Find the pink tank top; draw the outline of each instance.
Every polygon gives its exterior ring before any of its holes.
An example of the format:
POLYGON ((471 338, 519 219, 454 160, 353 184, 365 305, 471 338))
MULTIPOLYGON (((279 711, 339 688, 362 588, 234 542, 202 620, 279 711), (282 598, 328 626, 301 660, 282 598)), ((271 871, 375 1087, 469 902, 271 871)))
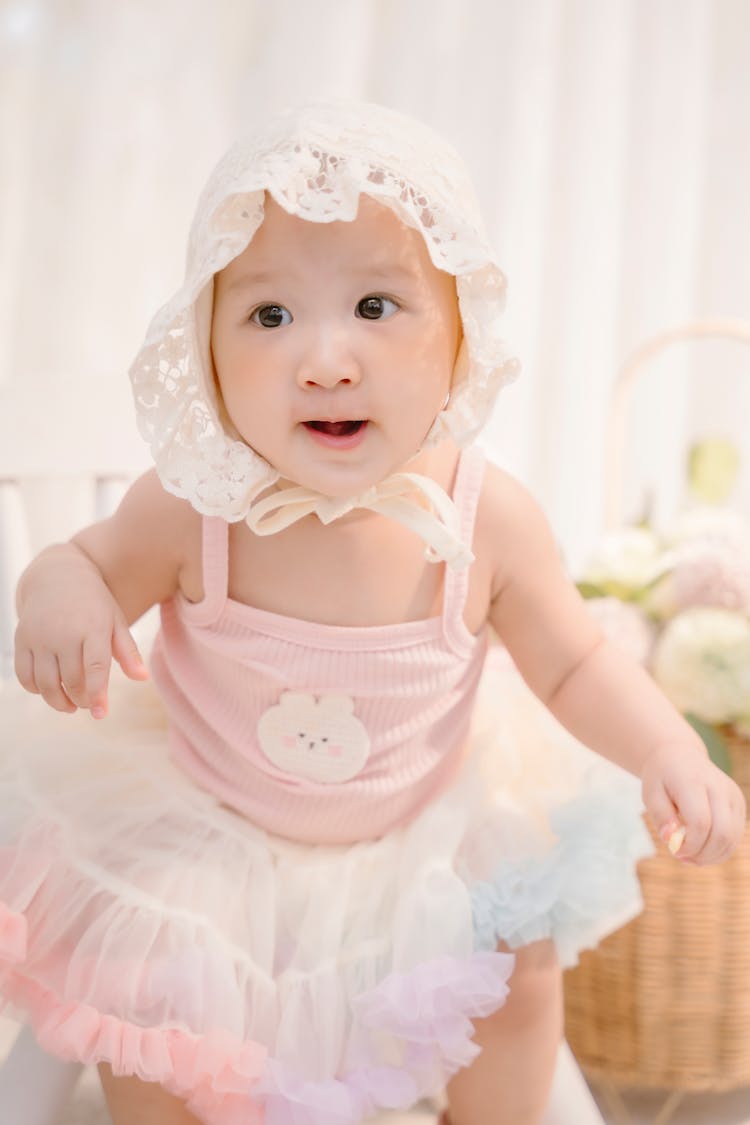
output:
MULTIPOLYGON (((442 613, 439 617, 382 626, 335 626, 291 618, 228 599, 228 524, 220 518, 203 518, 203 601, 193 604, 179 594, 161 606, 161 626, 152 657, 153 676, 168 709, 170 753, 179 765, 200 785, 265 830, 298 841, 337 844, 378 837, 412 817, 447 786, 458 767, 466 746, 472 706, 486 651, 486 628, 474 637, 463 622, 469 572, 446 569, 442 613)), ((460 456, 454 491, 465 542, 471 543, 485 460, 476 449, 460 456)))

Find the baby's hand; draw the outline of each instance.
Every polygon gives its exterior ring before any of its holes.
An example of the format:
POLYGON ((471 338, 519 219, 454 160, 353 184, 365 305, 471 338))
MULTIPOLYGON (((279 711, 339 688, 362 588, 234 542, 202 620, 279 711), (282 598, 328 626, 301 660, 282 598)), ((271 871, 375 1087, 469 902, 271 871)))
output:
POLYGON ((642 783, 644 803, 660 837, 680 860, 700 865, 721 862, 729 857, 741 840, 745 828, 746 804, 742 791, 731 778, 711 762, 706 754, 689 743, 670 743, 655 750, 647 759, 642 772, 642 783))
POLYGON ((40 695, 55 710, 71 713, 80 708, 89 709, 94 718, 103 718, 107 712, 107 692, 112 656, 118 661, 126 675, 137 680, 148 679, 148 673, 120 608, 94 564, 71 543, 47 550, 27 570, 19 583, 18 602, 19 621, 15 638, 15 669, 18 680, 26 690, 40 695))

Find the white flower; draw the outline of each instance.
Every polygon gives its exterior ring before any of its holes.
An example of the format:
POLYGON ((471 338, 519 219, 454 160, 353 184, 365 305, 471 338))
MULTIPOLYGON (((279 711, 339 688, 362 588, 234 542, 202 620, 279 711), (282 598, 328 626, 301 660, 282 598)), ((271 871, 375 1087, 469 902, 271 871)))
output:
POLYGON ((642 664, 647 662, 655 638, 656 628, 643 611, 633 604, 622 602, 617 597, 592 598, 586 602, 586 608, 597 621, 606 637, 634 660, 642 664))
POLYGON ((626 590, 636 590, 650 583, 662 570, 662 551, 658 539, 651 530, 639 527, 627 527, 608 534, 596 552, 585 574, 585 581, 605 589, 616 588, 626 590))
POLYGON ((691 606, 713 606, 750 614, 750 551, 744 554, 726 541, 716 539, 702 539, 692 542, 687 542, 666 556, 672 568, 648 594, 645 603, 649 611, 663 618, 668 618, 691 606))
POLYGON ((652 660, 652 671, 655 679, 676 706, 684 712, 690 712, 709 722, 725 722, 750 713, 750 620, 742 615, 719 608, 698 607, 684 611, 667 623, 654 649, 652 660))

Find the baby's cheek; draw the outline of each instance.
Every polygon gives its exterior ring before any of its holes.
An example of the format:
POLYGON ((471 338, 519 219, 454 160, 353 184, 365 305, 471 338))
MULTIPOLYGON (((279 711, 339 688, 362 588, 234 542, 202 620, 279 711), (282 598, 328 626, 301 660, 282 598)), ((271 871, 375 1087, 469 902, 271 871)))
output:
POLYGON ((296 743, 296 737, 289 735, 285 735, 287 736, 283 736, 282 742, 285 747, 291 749, 295 747, 296 743))
POLYGON ((343 752, 343 747, 340 745, 330 745, 328 748, 328 753, 329 757, 333 757, 337 758, 341 756, 343 752))

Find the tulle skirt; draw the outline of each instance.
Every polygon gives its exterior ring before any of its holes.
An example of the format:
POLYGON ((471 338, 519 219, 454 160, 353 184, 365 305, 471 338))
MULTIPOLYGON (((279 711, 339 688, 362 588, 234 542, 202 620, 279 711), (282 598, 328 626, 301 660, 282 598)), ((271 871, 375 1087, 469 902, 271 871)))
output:
POLYGON ((354 1125, 385 1108, 404 1108, 441 1090, 452 1075, 477 1055, 471 1022, 500 1008, 512 983, 513 956, 497 950, 552 937, 564 965, 641 909, 635 862, 651 849, 635 779, 579 747, 529 694, 501 650, 492 650, 483 679, 467 762, 451 788, 408 824, 382 838, 346 846, 312 846, 274 837, 228 809, 185 777, 167 757, 164 714, 150 686, 114 680, 109 719, 97 724, 85 713, 61 716, 13 686, 0 692, 0 1002, 32 1024, 42 1047, 63 1058, 110 1063, 114 1071, 162 1084, 208 1125, 354 1125))

